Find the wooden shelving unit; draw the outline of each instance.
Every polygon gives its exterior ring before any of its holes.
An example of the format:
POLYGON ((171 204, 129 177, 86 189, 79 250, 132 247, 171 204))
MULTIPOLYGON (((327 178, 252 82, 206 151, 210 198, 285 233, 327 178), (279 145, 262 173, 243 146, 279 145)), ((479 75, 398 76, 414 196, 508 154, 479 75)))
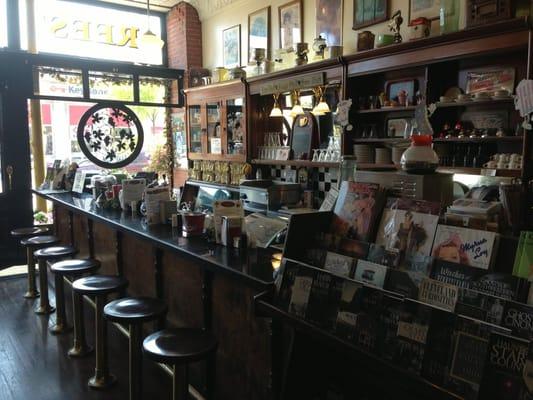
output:
POLYGON ((435 103, 437 108, 465 107, 476 106, 498 106, 505 105, 510 106, 514 105, 514 101, 512 97, 507 99, 495 99, 479 100, 475 100, 463 102, 439 102, 435 103))
POLYGON ((510 142, 520 142, 524 141, 522 136, 504 136, 502 137, 489 137, 481 138, 483 137, 469 138, 470 137, 460 138, 456 137, 452 138, 434 138, 433 141, 435 143, 477 143, 510 142))
POLYGON ((360 114, 384 113, 397 112, 414 111, 416 107, 414 106, 406 106, 402 107, 398 106, 399 107, 389 107, 373 109, 364 109, 355 111, 355 113, 360 114))
POLYGON ((250 163, 257 165, 281 165, 301 167, 314 167, 318 168, 321 167, 328 168, 332 168, 339 167, 340 163, 338 162, 316 162, 308 160, 271 160, 253 159, 250 163))

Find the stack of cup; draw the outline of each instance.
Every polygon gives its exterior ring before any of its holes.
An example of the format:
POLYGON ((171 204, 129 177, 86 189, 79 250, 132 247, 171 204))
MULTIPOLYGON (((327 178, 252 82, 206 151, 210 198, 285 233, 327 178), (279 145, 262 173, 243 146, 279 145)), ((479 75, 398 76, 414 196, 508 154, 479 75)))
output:
POLYGON ((354 155, 355 155, 358 163, 373 163, 374 161, 374 152, 373 148, 369 145, 363 144, 357 144, 353 146, 354 155))
POLYGON ((390 149, 388 148, 376 148, 375 151, 375 163, 378 164, 392 164, 391 153, 390 149))

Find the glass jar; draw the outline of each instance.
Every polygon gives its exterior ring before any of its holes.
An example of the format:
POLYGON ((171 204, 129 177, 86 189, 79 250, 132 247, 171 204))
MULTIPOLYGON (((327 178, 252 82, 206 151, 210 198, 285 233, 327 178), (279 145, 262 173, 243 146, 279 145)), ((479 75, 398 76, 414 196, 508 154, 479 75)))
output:
POLYGON ((341 160, 339 172, 339 186, 342 181, 356 181, 356 155, 341 155, 341 160))
POLYGON ((443 34, 454 32, 459 29, 459 11, 458 0, 441 0, 440 11, 439 15, 440 17, 440 33, 443 34))

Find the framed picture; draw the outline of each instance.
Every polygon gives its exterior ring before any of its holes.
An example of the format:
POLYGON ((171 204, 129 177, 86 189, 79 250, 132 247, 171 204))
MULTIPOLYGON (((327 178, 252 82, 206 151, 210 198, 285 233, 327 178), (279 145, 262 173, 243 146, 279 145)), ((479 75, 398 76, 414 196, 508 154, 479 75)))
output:
POLYGON ((248 15, 248 62, 254 62, 252 51, 256 48, 261 48, 265 49, 265 57, 269 59, 270 22, 270 6, 256 11, 248 15))
POLYGON ((327 46, 338 46, 342 45, 342 31, 343 9, 343 0, 316 0, 316 32, 315 37, 320 36, 326 40, 327 46))
POLYGON ((404 135, 405 129, 409 121, 405 118, 390 118, 389 120, 388 118, 386 125, 386 129, 387 137, 393 137, 395 138, 404 137, 404 135))
POLYGON ((280 44, 280 48, 285 49, 296 48, 296 43, 302 42, 303 17, 302 4, 302 0, 295 0, 278 7, 279 25, 280 33, 279 31, 280 44))
POLYGON ((240 66, 241 62, 240 56, 241 52, 241 43, 240 38, 241 28, 240 24, 223 30, 223 63, 224 67, 230 67, 240 66))
POLYGON ((354 12, 352 29, 356 30, 388 20, 389 16, 388 12, 389 8, 389 0, 354 0, 354 12))
POLYGON ((386 82, 385 92, 388 99, 398 102, 403 103, 399 101, 398 94, 402 91, 404 91, 410 104, 413 104, 414 95, 418 89, 418 81, 415 79, 405 79, 401 80, 395 80, 386 82))
POLYGON ((409 18, 408 22, 421 17, 424 17, 430 20, 434 20, 439 18, 441 0, 409 0, 409 18))
POLYGON ((507 90, 509 94, 512 94, 514 90, 515 76, 515 69, 512 67, 505 67, 490 67, 466 71, 466 82, 465 93, 469 94, 473 94, 481 92, 493 92, 496 90, 507 90))

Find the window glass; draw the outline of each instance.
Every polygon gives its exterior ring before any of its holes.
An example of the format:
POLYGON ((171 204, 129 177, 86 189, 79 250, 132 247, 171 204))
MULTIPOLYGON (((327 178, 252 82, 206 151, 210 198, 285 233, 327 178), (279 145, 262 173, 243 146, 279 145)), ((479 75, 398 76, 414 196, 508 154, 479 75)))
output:
POLYGON ((35 66, 34 69, 39 77, 38 82, 34 82, 34 94, 46 96, 77 97, 82 98, 83 96, 82 71, 77 69, 71 69, 43 66, 35 66))
POLYGON ((89 71, 90 98, 93 99, 117 100, 126 101, 134 101, 133 86, 133 75, 113 73, 89 71))
MULTIPOLYGON (((41 115, 43 139, 43 148, 45 155, 45 162, 47 167, 52 166, 55 160, 69 160, 78 164, 83 170, 97 170, 101 169, 88 160, 81 151, 77 139, 77 128, 82 115, 95 104, 70 101, 57 101, 41 100, 41 115)), ((144 141, 143 148, 139 156, 130 164, 124 167, 121 171, 133 174, 142 171, 154 171, 161 174, 165 172, 167 163, 165 125, 165 109, 161 107, 129 107, 136 113, 142 124, 144 133, 144 141)))
POLYGON ((178 103, 177 99, 174 101, 167 97, 171 90, 175 93, 179 93, 178 83, 177 79, 151 77, 139 76, 139 102, 163 104, 178 103))
POLYGON ((0 0, 0 47, 6 47, 7 45, 7 17, 6 0, 0 0))

